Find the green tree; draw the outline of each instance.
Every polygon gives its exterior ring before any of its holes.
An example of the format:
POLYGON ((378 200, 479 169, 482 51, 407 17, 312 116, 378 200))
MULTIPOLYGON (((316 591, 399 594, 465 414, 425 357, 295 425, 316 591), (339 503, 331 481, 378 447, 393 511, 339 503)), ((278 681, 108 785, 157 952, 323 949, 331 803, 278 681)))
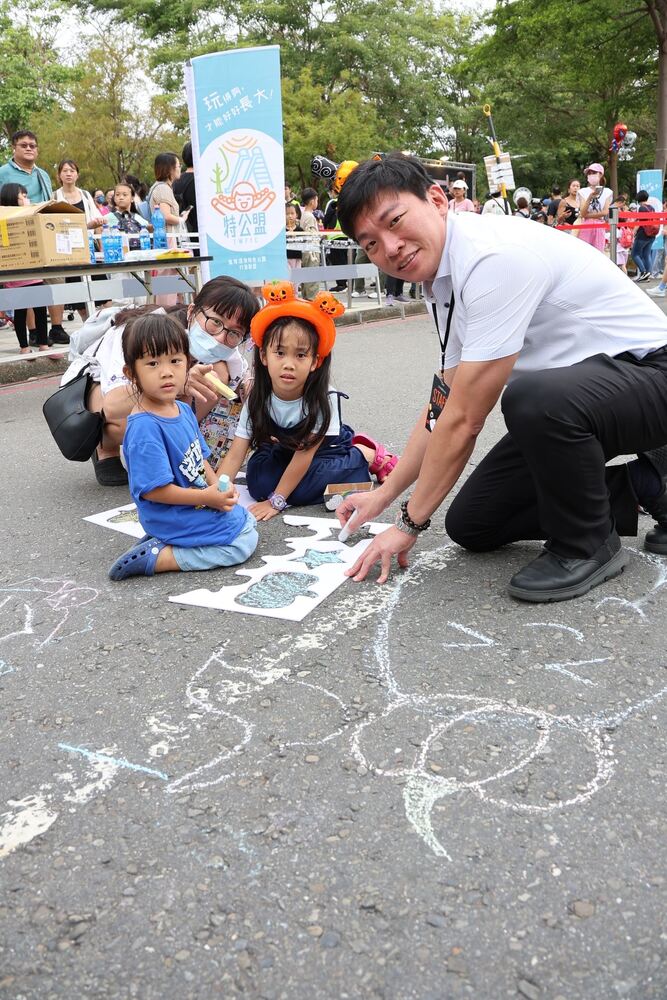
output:
POLYGON ((329 0, 307 5, 301 0, 268 0, 260 5, 253 0, 201 0, 187 3, 160 0, 68 0, 87 11, 116 11, 125 23, 132 22, 146 32, 154 46, 151 57, 163 83, 174 94, 181 92, 181 65, 186 59, 203 52, 247 45, 280 44, 288 141, 288 168, 292 171, 306 162, 304 135, 313 143, 308 155, 322 148, 321 139, 326 131, 339 157, 349 158, 353 148, 365 156, 372 148, 405 148, 424 153, 436 144, 468 147, 475 128, 464 129, 466 96, 453 72, 460 50, 458 42, 462 32, 470 34, 470 19, 437 12, 433 0, 395 0, 389 12, 382 0, 329 0), (342 136, 336 119, 338 114, 350 126, 342 136), (460 136, 449 124, 456 117, 461 129, 460 136), (295 155, 296 142, 303 151, 295 155))
POLYGON ((54 21, 50 8, 35 4, 28 10, 24 4, 10 4, 5 0, 0 1, 0 120, 3 136, 7 139, 15 131, 25 126, 37 113, 47 111, 53 107, 59 96, 77 76, 77 71, 65 66, 52 44, 54 21))
POLYGON ((110 186, 128 172, 150 181, 153 177, 153 159, 158 152, 172 150, 180 154, 184 136, 175 131, 170 119, 170 99, 159 93, 138 101, 137 92, 153 90, 146 72, 145 58, 140 46, 134 47, 123 41, 106 41, 103 47, 87 48, 85 57, 78 66, 79 77, 58 104, 48 112, 34 115, 30 124, 40 136, 42 162, 53 169, 62 158, 71 157, 81 165, 81 183, 85 186, 110 186))
POLYGON ((304 68, 297 79, 284 79, 282 87, 286 177, 294 184, 297 180, 301 187, 311 184, 309 165, 312 156, 319 153, 337 161, 345 159, 361 159, 367 157, 369 152, 386 147, 386 141, 374 108, 353 90, 330 94, 314 83, 310 69, 304 68))
MULTIPOLYGON (((631 18, 632 0, 585 0, 577 6, 574 22, 570 0, 500 0, 487 20, 490 31, 471 51, 465 71, 485 84, 482 97, 492 103, 496 127, 502 147, 516 156, 515 175, 530 187, 540 188, 581 169, 592 160, 606 161, 614 124, 623 119, 639 136, 636 161, 646 158, 655 140, 655 98, 658 65, 654 31, 644 10, 635 7, 635 16, 631 18)), ((621 169, 624 181, 635 171, 629 164, 621 169)))

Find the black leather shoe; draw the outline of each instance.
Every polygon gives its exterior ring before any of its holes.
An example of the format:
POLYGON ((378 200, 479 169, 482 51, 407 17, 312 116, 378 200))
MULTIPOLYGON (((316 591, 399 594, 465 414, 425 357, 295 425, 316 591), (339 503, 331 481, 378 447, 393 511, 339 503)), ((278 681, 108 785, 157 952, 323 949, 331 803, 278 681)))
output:
POLYGON ((622 548, 619 536, 615 529, 604 544, 588 559, 565 558, 554 553, 545 548, 540 556, 514 575, 509 584, 508 593, 515 599, 532 602, 550 602, 566 600, 583 595, 596 586, 620 574, 630 558, 622 548))
POLYGON ((51 344, 66 345, 70 344, 70 338, 62 326, 56 325, 52 325, 50 333, 51 340, 51 344))
POLYGON ((649 499, 638 498, 642 508, 653 517, 656 522, 655 527, 648 532, 645 538, 644 546, 647 551, 658 554, 667 554, 667 445, 648 452, 643 453, 643 457, 650 462, 662 480, 662 490, 657 496, 649 499))

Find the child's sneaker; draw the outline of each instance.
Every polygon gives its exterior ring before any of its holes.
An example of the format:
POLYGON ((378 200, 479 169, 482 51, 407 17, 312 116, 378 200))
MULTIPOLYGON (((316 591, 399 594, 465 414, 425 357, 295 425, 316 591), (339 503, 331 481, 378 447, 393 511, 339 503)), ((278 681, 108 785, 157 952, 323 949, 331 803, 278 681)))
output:
POLYGON ((648 290, 647 294, 653 297, 662 298, 666 296, 667 290, 667 286, 658 285, 654 288, 648 290))

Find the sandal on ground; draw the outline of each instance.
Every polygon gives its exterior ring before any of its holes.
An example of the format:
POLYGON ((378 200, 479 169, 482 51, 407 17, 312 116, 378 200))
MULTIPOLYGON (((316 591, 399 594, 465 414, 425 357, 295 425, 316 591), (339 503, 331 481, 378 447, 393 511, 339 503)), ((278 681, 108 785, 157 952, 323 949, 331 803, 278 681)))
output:
POLYGON ((141 541, 126 552, 114 562, 108 573, 111 580, 119 581, 135 575, 153 576, 155 572, 155 568, 160 551, 165 548, 165 544, 152 537, 145 541, 141 541))
POLYGON ((98 458, 97 451, 94 451, 91 460, 93 464, 96 478, 98 483, 103 486, 119 486, 128 484, 128 477, 126 471, 118 457, 103 459, 98 458))
POLYGON ((362 434, 352 436, 352 445, 361 445, 375 450, 375 457, 373 462, 369 466, 369 472, 376 477, 378 482, 382 485, 399 461, 399 456, 389 453, 385 446, 362 434))

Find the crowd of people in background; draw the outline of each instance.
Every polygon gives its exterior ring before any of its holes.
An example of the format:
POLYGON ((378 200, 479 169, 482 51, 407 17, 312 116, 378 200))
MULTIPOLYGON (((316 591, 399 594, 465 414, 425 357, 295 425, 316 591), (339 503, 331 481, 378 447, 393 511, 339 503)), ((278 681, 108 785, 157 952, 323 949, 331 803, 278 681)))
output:
MULTIPOLYGON (((90 192, 79 186, 80 166, 73 158, 63 158, 55 169, 55 188, 49 173, 37 164, 39 145, 35 132, 26 129, 15 132, 11 137, 12 157, 0 167, 0 205, 24 207, 52 200, 65 202, 84 213, 87 228, 95 238, 101 235, 111 216, 115 227, 127 236, 128 249, 136 249, 142 228, 152 232, 151 216, 159 209, 164 219, 167 236, 198 231, 191 143, 187 143, 180 157, 172 152, 159 153, 154 162, 154 182, 149 188, 136 176, 127 174, 106 191, 100 188, 90 192), (186 167, 182 173, 181 159, 186 167)), ((46 307, 27 308, 0 314, 0 326, 13 323, 21 354, 30 355, 33 347, 46 352, 52 345, 69 345, 69 337, 63 326, 64 313, 78 311, 83 321, 88 315, 88 303, 73 302, 66 305, 52 305, 48 307, 49 326, 46 307)), ((42 283, 35 279, 6 283, 23 286, 42 283)), ((163 296, 162 305, 175 305, 175 296, 163 296)), ((58 283, 64 279, 50 278, 49 283, 58 283)), ((105 303, 95 302, 96 307, 105 303)))
MULTIPOLYGON (((11 136, 12 156, 0 169, 0 204, 5 205, 35 204, 53 199, 67 203, 84 212, 88 229, 96 236, 101 235, 111 213, 115 225, 128 236, 130 250, 136 248, 141 228, 152 230, 150 220, 157 209, 162 213, 168 237, 198 233, 194 164, 191 142, 185 144, 180 157, 172 152, 162 152, 155 158, 153 183, 149 187, 139 178, 128 173, 113 187, 90 192, 79 186, 80 168, 73 158, 64 158, 55 169, 55 189, 48 172, 37 164, 40 149, 34 132, 24 129, 11 136)), ((585 184, 572 177, 564 189, 555 184, 545 196, 536 199, 524 188, 511 200, 496 189, 483 203, 472 196, 463 170, 443 186, 449 202, 449 211, 456 213, 503 214, 561 229, 607 253, 610 233, 606 225, 612 206, 622 211, 652 211, 647 191, 639 191, 633 200, 624 192, 617 199, 606 183, 603 165, 594 161, 584 171, 585 184)), ((337 197, 329 192, 322 199, 314 187, 304 187, 297 198, 290 184, 285 183, 285 226, 287 237, 287 258, 292 283, 304 298, 312 300, 323 285, 320 281, 300 281, 299 270, 326 264, 332 267, 347 265, 349 244, 337 223, 337 197)), ((63 327, 64 310, 78 311, 84 320, 89 311, 86 303, 74 302, 67 306, 49 305, 50 330, 44 309, 17 310, 14 317, 0 313, 0 326, 13 320, 21 353, 30 354, 34 346, 44 352, 53 344, 68 344, 69 338, 63 327)), ((615 261, 624 272, 630 260, 635 263, 637 283, 663 277, 664 243, 662 228, 651 225, 634 228, 619 226, 615 261)), ((405 292, 402 280, 379 273, 379 285, 358 277, 352 282, 352 298, 382 298, 389 307, 405 302, 418 294, 414 284, 405 292)), ((663 298, 667 293, 667 267, 662 281, 650 294, 663 298)), ((335 280, 331 290, 341 293, 348 291, 348 280, 335 280)), ((365 252, 358 248, 354 263, 369 263, 365 252)), ((175 305, 174 296, 166 296, 162 305, 175 305)))

